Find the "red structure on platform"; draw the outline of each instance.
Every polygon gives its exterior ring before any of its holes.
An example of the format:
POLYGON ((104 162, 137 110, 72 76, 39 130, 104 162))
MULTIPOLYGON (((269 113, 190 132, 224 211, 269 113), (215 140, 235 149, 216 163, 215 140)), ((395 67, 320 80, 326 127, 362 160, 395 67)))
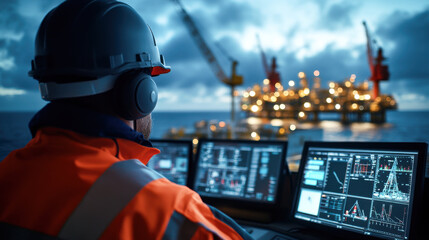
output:
POLYGON ((366 24, 364 20, 363 24, 365 28, 367 40, 367 52, 370 70, 371 72, 371 76, 369 80, 373 81, 373 97, 374 99, 378 97, 380 92, 379 87, 379 81, 384 81, 388 80, 390 76, 387 65, 383 65, 383 61, 387 58, 384 58, 382 49, 380 46, 377 52, 377 56, 374 58, 373 54, 372 41, 366 24))
POLYGON ((277 83, 281 83, 280 79, 280 75, 278 71, 277 70, 276 58, 274 56, 272 59, 271 66, 268 65, 268 62, 265 54, 263 50, 258 36, 257 36, 259 44, 263 66, 266 74, 267 79, 269 79, 269 84, 271 93, 276 91, 276 85, 277 83))

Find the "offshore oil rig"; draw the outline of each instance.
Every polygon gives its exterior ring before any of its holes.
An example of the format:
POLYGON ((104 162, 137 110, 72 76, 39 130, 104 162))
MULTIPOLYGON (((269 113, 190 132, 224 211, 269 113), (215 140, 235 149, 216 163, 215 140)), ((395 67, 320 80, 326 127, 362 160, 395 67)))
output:
POLYGON ((389 79, 388 66, 383 64, 384 59, 382 48, 378 49, 376 58, 373 54, 372 40, 365 22, 362 22, 365 28, 367 39, 367 52, 371 76, 369 80, 373 82, 372 92, 369 88, 369 82, 365 81, 356 85, 356 75, 353 74, 342 82, 329 82, 329 88, 321 88, 320 72, 316 69, 313 74, 313 83, 311 89, 309 86, 309 81, 305 72, 299 72, 299 86, 292 80, 285 84, 281 84, 280 75, 277 71, 276 58, 272 59, 271 67, 269 66, 264 52, 259 42, 263 65, 267 78, 263 80, 262 86, 258 84, 243 92, 241 100, 241 110, 245 112, 247 117, 267 118, 296 119, 302 121, 319 121, 321 113, 335 113, 340 116, 341 122, 367 121, 375 123, 382 123, 386 121, 386 110, 397 109, 397 103, 391 95, 386 95, 380 94, 379 85, 379 81, 384 81, 389 79))
POLYGON ((367 121, 378 123, 385 122, 386 118, 385 111, 397 108, 397 104, 393 97, 389 95, 383 95, 370 90, 368 80, 360 84, 355 84, 356 75, 352 75, 343 82, 329 82, 329 88, 320 88, 320 82, 319 71, 315 70, 313 80, 313 88, 309 88, 308 80, 304 71, 298 74, 299 77, 300 87, 295 87, 295 82, 290 80, 286 89, 279 81, 275 85, 275 90, 271 91, 270 80, 265 78, 262 86, 256 84, 250 89, 244 92, 241 101, 241 109, 246 113, 246 117, 273 118, 289 118, 291 119, 319 121, 321 113, 336 113, 340 115, 342 122, 367 121))
POLYGON ((370 91, 368 80, 358 85, 356 81, 356 76, 352 75, 343 82, 329 82, 329 88, 321 88, 320 71, 314 71, 313 83, 310 90, 308 78, 304 72, 299 72, 299 86, 293 81, 289 81, 286 86, 281 83, 280 75, 277 69, 276 58, 273 57, 270 67, 260 43, 259 44, 262 60, 266 76, 262 85, 257 84, 242 93, 240 105, 245 118, 238 122, 235 118, 235 97, 239 95, 235 87, 243 84, 243 77, 236 72, 238 61, 231 57, 227 56, 231 62, 231 74, 227 76, 213 53, 203 38, 196 25, 179 0, 171 0, 178 8, 181 18, 216 77, 231 88, 231 115, 230 122, 214 120, 202 120, 194 124, 194 130, 190 132, 182 127, 172 128, 165 134, 163 138, 194 138, 195 142, 199 138, 237 138, 257 140, 262 138, 269 139, 287 139, 289 134, 299 132, 299 122, 308 121, 316 121, 323 120, 320 113, 339 113, 343 122, 366 121, 377 123, 385 122, 386 118, 385 111, 397 108, 397 104, 393 97, 388 95, 381 95, 379 91, 379 82, 390 78, 387 66, 383 64, 384 59, 381 47, 377 53, 377 57, 373 56, 373 43, 366 25, 364 22, 367 39, 367 50, 371 76, 369 80, 373 81, 373 89, 370 91))

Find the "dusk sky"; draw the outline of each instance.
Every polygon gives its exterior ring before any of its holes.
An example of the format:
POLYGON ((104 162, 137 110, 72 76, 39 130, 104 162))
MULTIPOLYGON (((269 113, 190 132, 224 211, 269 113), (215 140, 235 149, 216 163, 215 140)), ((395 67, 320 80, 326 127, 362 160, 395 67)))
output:
MULTIPOLYGON (((341 81, 355 73, 358 84, 370 76, 366 53, 366 39, 362 21, 366 21, 372 35, 383 48, 391 74, 391 80, 381 83, 381 92, 393 95, 398 102, 399 110, 429 110, 429 2, 425 0, 362 0, 358 1, 328 0, 255 0, 251 1, 237 0, 181 0, 184 6, 192 17, 226 73, 230 75, 230 63, 227 56, 220 51, 216 44, 221 45, 229 55, 238 60, 238 73, 244 76, 244 83, 238 90, 242 90, 261 82, 265 78, 256 36, 260 36, 261 42, 268 58, 276 56, 282 81, 297 80, 297 73, 302 71, 310 75, 315 69, 319 70, 323 88, 328 88, 328 81, 341 81)), ((146 1, 142 0, 124 1, 138 11, 153 30, 160 50, 173 71, 169 74, 155 78, 159 88, 159 101, 156 111, 200 110, 208 111, 229 110, 229 89, 216 78, 189 33, 179 15, 179 10, 174 2, 167 0, 146 1)), ((41 100, 37 82, 28 76, 31 60, 34 56, 34 40, 39 24, 50 9, 62 2, 57 0, 0 0, 0 111, 37 111, 47 102, 41 100)))

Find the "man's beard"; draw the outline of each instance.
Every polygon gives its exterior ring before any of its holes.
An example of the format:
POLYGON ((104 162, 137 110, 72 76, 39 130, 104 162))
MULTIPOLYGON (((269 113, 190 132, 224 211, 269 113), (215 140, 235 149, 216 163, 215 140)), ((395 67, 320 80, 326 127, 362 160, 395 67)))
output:
POLYGON ((135 120, 136 131, 142 133, 145 138, 145 139, 149 139, 150 134, 151 132, 152 124, 151 115, 146 115, 148 116, 135 120))

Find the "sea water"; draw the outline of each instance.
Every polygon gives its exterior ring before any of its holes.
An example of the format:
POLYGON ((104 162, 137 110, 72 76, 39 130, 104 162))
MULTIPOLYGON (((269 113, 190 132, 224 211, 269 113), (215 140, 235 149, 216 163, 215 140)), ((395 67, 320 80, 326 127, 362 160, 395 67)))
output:
MULTIPOLYGON (((346 124, 333 120, 327 120, 317 123, 306 123, 302 125, 307 128, 311 128, 322 129, 313 133, 320 135, 316 137, 317 140, 332 141, 367 141, 390 142, 425 142, 429 143, 429 112, 421 111, 391 111, 387 113, 387 122, 382 124, 376 124, 363 122, 346 124)), ((31 138, 30 132, 28 128, 28 123, 35 113, 17 112, 0 112, 0 161, 12 150, 24 147, 31 138)), ((196 122, 206 120, 228 121, 230 117, 229 112, 155 112, 152 114, 153 124, 151 138, 162 138, 169 129, 173 127, 178 128, 184 128, 191 132, 196 122)))

